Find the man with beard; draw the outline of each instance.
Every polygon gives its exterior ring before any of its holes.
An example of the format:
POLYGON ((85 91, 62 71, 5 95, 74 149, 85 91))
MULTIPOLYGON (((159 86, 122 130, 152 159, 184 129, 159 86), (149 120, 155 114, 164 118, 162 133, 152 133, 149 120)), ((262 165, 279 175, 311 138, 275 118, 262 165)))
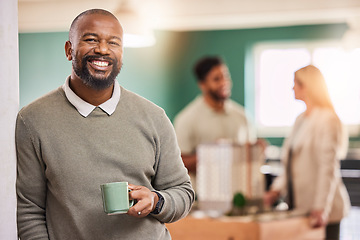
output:
POLYGON ((195 99, 190 103, 175 117, 174 124, 177 135, 178 142, 181 150, 183 162, 188 169, 192 178, 194 187, 196 168, 196 147, 202 143, 216 142, 217 140, 224 139, 230 140, 234 142, 239 142, 239 136, 244 136, 242 140, 249 141, 249 124, 246 116, 243 107, 230 99, 232 83, 228 68, 222 59, 216 56, 209 56, 201 59, 195 64, 194 69, 198 84, 202 94, 195 99))
POLYGON ((173 128, 163 109, 141 97, 121 87, 115 78, 121 70, 123 53, 123 30, 117 18, 109 12, 101 9, 93 9, 84 12, 75 18, 70 28, 69 39, 65 44, 65 51, 67 59, 72 62, 72 71, 64 85, 23 108, 18 114, 16 130, 18 218, 18 231, 20 239, 55 239, 59 240, 78 239, 172 239, 164 224, 178 220, 186 216, 194 200, 194 194, 187 171, 183 164, 173 128), (129 197, 137 202, 125 214, 108 216, 104 212, 100 184, 121 181, 129 182, 129 197))

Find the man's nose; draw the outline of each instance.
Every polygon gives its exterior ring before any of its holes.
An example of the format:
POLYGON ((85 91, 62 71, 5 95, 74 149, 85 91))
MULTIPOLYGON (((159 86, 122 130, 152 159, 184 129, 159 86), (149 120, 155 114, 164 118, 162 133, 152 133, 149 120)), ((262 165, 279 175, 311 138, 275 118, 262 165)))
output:
POLYGON ((100 41, 96 48, 95 47, 95 52, 100 54, 103 55, 108 55, 109 53, 109 49, 108 45, 106 41, 100 41))

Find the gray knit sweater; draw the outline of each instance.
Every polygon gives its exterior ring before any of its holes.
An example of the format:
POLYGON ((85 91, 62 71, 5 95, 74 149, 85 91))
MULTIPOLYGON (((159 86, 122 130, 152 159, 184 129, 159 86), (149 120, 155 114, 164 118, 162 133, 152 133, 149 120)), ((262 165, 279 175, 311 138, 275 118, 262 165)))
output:
POLYGON ((18 115, 16 129, 16 141, 18 164, 17 186, 18 202, 18 230, 21 240, 38 239, 70 240, 153 239, 172 239, 164 224, 178 220, 187 215, 194 200, 194 194, 186 169, 183 165, 172 125, 163 110, 145 99, 121 87, 121 97, 115 112, 110 117, 98 107, 86 118, 79 114, 74 106, 68 101, 61 87, 23 108, 18 115), (138 219, 125 214, 109 216, 103 212, 100 184, 114 181, 126 181, 132 184, 145 186, 151 190, 158 190, 164 197, 165 203, 160 214, 138 219))

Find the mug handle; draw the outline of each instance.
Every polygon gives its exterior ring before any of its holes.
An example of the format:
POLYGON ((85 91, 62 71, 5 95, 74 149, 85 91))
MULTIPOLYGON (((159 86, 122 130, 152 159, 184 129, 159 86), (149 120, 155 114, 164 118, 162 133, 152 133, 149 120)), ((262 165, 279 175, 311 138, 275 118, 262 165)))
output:
MULTIPOLYGON (((135 200, 133 199, 131 200, 129 200, 129 208, 131 208, 134 204, 135 206, 135 200)), ((132 189, 128 189, 128 192, 132 191, 130 190, 132 189)))

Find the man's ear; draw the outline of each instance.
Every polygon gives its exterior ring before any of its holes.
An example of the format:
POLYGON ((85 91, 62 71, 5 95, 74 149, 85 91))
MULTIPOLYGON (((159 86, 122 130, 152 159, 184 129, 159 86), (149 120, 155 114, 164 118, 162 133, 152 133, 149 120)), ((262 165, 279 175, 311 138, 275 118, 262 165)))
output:
POLYGON ((205 91, 205 85, 204 81, 199 81, 198 84, 199 89, 203 92, 205 91))
POLYGON ((71 61, 72 59, 72 45, 70 41, 66 41, 65 46, 65 53, 68 60, 71 61))

